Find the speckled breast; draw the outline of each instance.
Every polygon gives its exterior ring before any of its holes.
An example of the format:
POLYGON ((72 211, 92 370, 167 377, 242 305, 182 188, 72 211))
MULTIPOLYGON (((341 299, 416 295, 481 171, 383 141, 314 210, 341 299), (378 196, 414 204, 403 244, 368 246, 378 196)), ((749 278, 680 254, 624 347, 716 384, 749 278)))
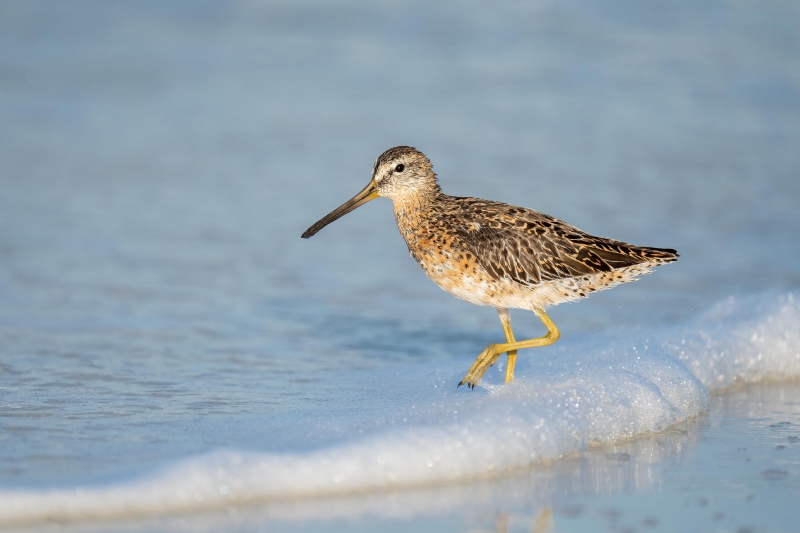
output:
POLYGON ((481 266, 472 253, 459 246, 458 238, 454 228, 450 228, 441 220, 434 217, 421 217, 402 212, 396 213, 398 227, 408 247, 410 254, 420 265, 428 276, 441 288, 456 297, 476 305, 492 306, 498 308, 529 308, 531 288, 521 287, 508 280, 496 280, 481 266))

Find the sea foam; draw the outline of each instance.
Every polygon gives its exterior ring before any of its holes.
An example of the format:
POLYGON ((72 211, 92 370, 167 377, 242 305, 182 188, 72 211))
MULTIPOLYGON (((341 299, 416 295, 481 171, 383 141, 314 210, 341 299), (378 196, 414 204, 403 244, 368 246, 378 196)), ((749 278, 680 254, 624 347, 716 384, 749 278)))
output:
MULTIPOLYGON (((463 361, 447 361, 433 369, 409 368, 403 378, 419 384, 419 394, 377 399, 382 413, 393 412, 391 420, 350 438, 302 452, 284 453, 224 450, 185 459, 160 470, 114 484, 34 490, 0 490, 0 524, 27 523, 38 521, 150 516, 176 512, 190 512, 251 502, 264 502, 361 493, 407 487, 421 487, 503 474, 585 450, 590 444, 611 442, 657 432, 701 414, 709 407, 709 394, 734 385, 771 379, 788 380, 800 378, 800 312, 796 295, 791 293, 727 299, 686 324, 649 331, 621 329, 588 338, 560 342, 557 349, 519 360, 516 380, 510 385, 499 385, 500 369, 474 391, 452 388, 463 372, 463 361)), ((340 414, 346 427, 360 414, 340 414)))

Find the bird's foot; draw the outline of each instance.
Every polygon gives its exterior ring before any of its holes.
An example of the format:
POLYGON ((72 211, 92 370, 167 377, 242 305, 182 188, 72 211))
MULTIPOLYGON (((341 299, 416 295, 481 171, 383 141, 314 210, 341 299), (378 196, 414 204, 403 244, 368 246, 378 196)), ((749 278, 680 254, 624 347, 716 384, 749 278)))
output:
POLYGON ((490 345, 479 355, 463 379, 459 382, 458 387, 465 385, 472 389, 477 385, 488 368, 494 364, 500 356, 501 352, 497 351, 497 345, 490 345))

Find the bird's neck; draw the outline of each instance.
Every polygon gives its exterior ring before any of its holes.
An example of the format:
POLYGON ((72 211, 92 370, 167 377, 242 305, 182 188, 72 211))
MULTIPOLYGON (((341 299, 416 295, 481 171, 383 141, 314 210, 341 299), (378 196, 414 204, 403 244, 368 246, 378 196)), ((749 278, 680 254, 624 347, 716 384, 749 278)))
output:
POLYGON ((394 214, 399 231, 408 245, 413 257, 418 259, 415 253, 417 247, 415 243, 421 238, 425 240, 431 219, 430 214, 434 212, 443 195, 437 185, 436 190, 424 195, 415 195, 411 197, 393 199, 394 214))
POLYGON ((431 204, 437 202, 442 194, 441 190, 438 184, 434 183, 431 186, 421 190, 419 189, 415 190, 413 194, 409 194, 399 195, 392 198, 395 214, 406 213, 412 213, 422 211, 430 208, 431 204))

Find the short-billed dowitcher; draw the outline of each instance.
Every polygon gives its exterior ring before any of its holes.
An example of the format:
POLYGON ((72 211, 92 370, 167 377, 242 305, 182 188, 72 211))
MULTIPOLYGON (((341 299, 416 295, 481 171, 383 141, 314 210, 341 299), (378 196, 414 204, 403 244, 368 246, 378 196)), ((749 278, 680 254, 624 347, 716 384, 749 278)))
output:
POLYGON ((619 241, 593 236, 548 215, 529 209, 476 198, 450 196, 442 193, 428 157, 413 147, 399 146, 385 151, 375 162, 370 182, 361 192, 310 227, 301 237, 309 238, 330 223, 374 198, 387 197, 393 201, 396 222, 412 256, 435 283, 450 294, 474 304, 493 307, 497 310, 507 342, 489 345, 478 357, 460 383, 474 388, 488 368, 494 364, 502 353, 507 353, 506 384, 513 379, 517 350, 548 345, 560 338, 559 330, 545 312, 546 307, 586 297, 590 293, 633 280, 661 264, 674 261, 679 257, 675 250, 635 246, 619 241), (532 310, 548 329, 544 337, 515 341, 508 314, 509 308, 532 310))

